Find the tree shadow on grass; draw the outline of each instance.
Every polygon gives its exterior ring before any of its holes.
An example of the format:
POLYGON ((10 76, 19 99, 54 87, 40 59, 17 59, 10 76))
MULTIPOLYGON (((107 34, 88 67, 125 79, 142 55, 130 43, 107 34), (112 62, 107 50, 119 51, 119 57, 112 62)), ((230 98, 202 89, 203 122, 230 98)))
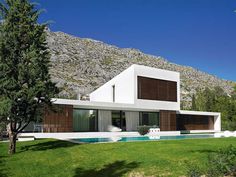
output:
POLYGON ((69 147, 77 146, 80 144, 72 143, 67 141, 59 140, 54 140, 52 141, 40 142, 36 144, 31 145, 27 145, 20 148, 21 151, 19 152, 29 151, 27 150, 36 151, 42 151, 52 149, 64 148, 69 147))
POLYGON ((205 154, 216 153, 217 151, 218 150, 207 149, 204 149, 200 150, 192 150, 189 152, 197 153, 195 152, 200 153, 207 153, 205 154))
POLYGON ((138 167, 141 164, 138 162, 133 162, 127 163, 127 162, 123 160, 121 161, 116 161, 112 163, 106 165, 105 164, 103 168, 99 169, 86 169, 78 168, 75 170, 75 174, 74 177, 120 177, 127 173, 128 172, 138 167))

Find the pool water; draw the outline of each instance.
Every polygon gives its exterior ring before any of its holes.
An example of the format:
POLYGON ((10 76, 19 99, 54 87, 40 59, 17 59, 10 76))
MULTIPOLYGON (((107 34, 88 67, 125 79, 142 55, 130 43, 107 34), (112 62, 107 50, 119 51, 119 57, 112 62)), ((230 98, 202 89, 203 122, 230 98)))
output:
POLYGON ((186 135, 168 136, 149 136, 131 137, 120 137, 102 138, 87 138, 71 139, 74 141, 80 143, 93 143, 118 142, 125 142, 142 141, 151 141, 168 140, 173 140, 188 139, 205 138, 214 138, 214 135, 212 134, 204 134, 202 135, 186 135))

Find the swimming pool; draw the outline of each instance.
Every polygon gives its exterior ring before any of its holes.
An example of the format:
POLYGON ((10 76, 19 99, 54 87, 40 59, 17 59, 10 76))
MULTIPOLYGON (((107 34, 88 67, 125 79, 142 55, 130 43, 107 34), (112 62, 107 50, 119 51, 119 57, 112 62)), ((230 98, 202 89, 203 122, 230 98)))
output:
POLYGON ((186 135, 168 136, 148 136, 130 137, 119 137, 101 138, 87 138, 71 139, 72 141, 80 143, 97 143, 114 142, 126 142, 143 141, 153 141, 168 140, 172 140, 189 139, 206 138, 214 138, 214 135, 212 134, 203 134, 201 135, 186 135))

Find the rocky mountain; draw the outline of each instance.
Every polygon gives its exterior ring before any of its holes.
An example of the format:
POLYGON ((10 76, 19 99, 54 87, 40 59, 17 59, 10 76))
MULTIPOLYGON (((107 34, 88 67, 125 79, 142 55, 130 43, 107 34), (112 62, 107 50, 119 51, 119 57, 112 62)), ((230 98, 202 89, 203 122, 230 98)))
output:
POLYGON ((181 99, 184 104, 188 105, 191 101, 191 95, 195 92, 197 88, 202 88, 207 87, 212 88, 219 85, 222 88, 229 94, 231 93, 234 82, 221 79, 214 76, 198 70, 191 67, 174 64, 159 56, 154 56, 142 53, 142 52, 136 49, 128 48, 121 48, 98 41, 90 39, 76 37, 60 32, 52 32, 48 31, 48 36, 47 40, 52 55, 51 58, 51 66, 50 71, 52 78, 57 84, 61 88, 60 97, 69 98, 75 98, 78 93, 84 95, 88 94, 133 64, 138 64, 180 72, 181 80, 181 99))

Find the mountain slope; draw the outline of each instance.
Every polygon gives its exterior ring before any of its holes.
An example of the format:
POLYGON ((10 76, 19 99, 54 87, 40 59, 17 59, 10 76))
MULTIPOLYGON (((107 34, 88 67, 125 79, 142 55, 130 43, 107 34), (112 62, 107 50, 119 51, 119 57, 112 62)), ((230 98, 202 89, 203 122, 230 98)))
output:
POLYGON ((191 95, 195 92, 197 88, 202 88, 207 87, 212 88, 219 85, 222 88, 229 94, 231 93, 234 82, 217 78, 217 77, 198 70, 191 67, 183 66, 171 63, 161 57, 154 56, 145 54, 138 50, 127 48, 122 49, 115 46, 109 45, 102 42, 90 39, 84 39, 76 37, 60 32, 52 32, 48 31, 48 39, 47 39, 50 50, 52 54, 51 61, 52 66, 50 71, 52 78, 62 90, 60 94, 61 97, 75 98, 77 93, 83 94, 84 95, 89 93, 115 76, 134 63, 148 66, 180 72, 181 82, 181 100, 188 104, 191 100, 191 95))

